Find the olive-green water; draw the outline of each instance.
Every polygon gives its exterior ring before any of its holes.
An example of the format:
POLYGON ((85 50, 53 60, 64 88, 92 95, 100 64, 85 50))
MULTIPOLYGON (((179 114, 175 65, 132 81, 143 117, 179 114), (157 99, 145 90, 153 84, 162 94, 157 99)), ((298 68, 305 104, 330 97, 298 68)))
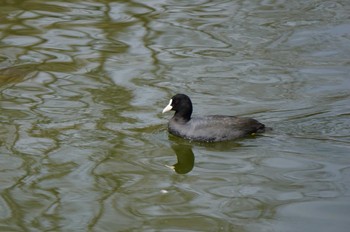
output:
POLYGON ((190 231, 289 232, 299 231, 316 232, 348 232, 350 225, 350 4, 349 0, 263 1, 177 1, 173 0, 141 1, 76 0, 70 1, 0 0, 0 231, 190 231), (236 115, 253 117, 274 129, 266 134, 237 141, 214 144, 190 142, 168 135, 166 126, 173 113, 160 114, 172 95, 182 92, 190 96, 194 104, 194 114, 213 114, 236 115))

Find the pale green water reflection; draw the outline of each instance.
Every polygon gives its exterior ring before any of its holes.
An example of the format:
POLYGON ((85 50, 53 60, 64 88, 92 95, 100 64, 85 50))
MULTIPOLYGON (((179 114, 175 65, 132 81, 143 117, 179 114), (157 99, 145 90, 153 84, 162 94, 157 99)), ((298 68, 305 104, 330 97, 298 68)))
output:
POLYGON ((5 0, 0 5, 0 231, 277 231, 327 231, 345 232, 349 229, 350 201, 350 90, 350 4, 348 0, 327 1, 65 1, 5 0), (233 142, 210 144, 192 143, 168 136, 166 125, 170 115, 162 115, 161 111, 173 94, 181 91, 191 96, 196 114, 231 114, 251 116, 275 129, 264 135, 233 142), (166 166, 181 164, 177 174, 166 166))

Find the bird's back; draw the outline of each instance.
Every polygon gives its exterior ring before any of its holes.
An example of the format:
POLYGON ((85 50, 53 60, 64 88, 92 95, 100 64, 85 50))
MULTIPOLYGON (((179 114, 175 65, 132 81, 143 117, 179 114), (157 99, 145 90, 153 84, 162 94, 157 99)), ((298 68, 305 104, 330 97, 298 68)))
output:
POLYGON ((170 120, 169 125, 169 132, 175 135, 186 138, 191 140, 200 141, 220 141, 231 140, 240 138, 259 132, 263 132, 265 126, 256 120, 251 118, 231 116, 215 115, 209 115, 211 116, 197 117, 192 117, 188 122, 184 122, 174 117, 170 120))

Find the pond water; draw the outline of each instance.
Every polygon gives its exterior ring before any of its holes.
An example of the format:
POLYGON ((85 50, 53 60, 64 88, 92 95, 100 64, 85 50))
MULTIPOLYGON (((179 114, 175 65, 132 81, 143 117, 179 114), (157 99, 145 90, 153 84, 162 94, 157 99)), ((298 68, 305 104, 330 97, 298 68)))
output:
POLYGON ((162 0, 158 1, 79 1, 2 0, 0 9, 0 231, 267 231, 325 231, 346 232, 350 225, 350 28, 350 4, 349 0, 325 1, 207 1, 203 0, 189 1, 162 0), (253 117, 274 129, 266 134, 236 141, 219 143, 196 143, 170 136, 166 126, 173 113, 161 115, 161 111, 175 93, 186 93, 192 98, 195 114, 221 114, 253 117))

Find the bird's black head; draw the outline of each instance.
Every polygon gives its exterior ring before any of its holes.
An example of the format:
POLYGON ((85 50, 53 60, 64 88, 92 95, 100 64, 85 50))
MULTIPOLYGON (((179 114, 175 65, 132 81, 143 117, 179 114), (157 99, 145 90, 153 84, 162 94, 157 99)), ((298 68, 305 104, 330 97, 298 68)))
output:
POLYGON ((177 94, 171 98, 168 105, 163 109, 163 113, 167 112, 171 110, 175 111, 175 113, 174 117, 182 119, 186 121, 190 120, 192 112, 192 103, 190 99, 187 95, 183 94, 177 94))

